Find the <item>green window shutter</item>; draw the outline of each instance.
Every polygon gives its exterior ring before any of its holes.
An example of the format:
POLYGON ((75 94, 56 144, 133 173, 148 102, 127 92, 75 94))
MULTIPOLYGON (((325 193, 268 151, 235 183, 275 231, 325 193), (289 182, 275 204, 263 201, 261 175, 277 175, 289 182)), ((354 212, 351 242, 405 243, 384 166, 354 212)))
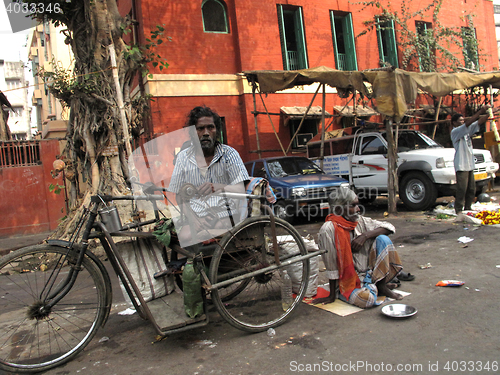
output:
POLYGON ((283 67, 284 70, 289 70, 289 64, 288 53, 286 45, 286 37, 285 26, 283 10, 282 5, 278 4, 277 7, 278 20, 280 37, 281 47, 282 51, 283 67))
POLYGON ((377 38, 379 53, 379 60, 383 62, 385 62, 386 61, 384 48, 383 37, 383 32, 382 28, 380 24, 380 20, 381 19, 377 18, 377 23, 376 28, 377 34, 377 38))
POLYGON ((398 67, 397 48, 395 34, 394 21, 392 20, 381 22, 379 17, 376 21, 381 23, 377 23, 377 38, 379 49, 379 57, 381 61, 390 63, 392 65, 397 68, 398 67))
POLYGON ((337 70, 357 70, 357 63, 354 36, 352 25, 352 16, 350 13, 345 15, 336 15, 332 10, 330 13, 335 62, 337 70))
POLYGON ((394 21, 390 20, 388 32, 388 51, 389 61, 393 66, 397 68, 398 67, 397 48, 396 42, 395 31, 394 21))
POLYGON ((300 66, 301 69, 307 69, 308 65, 307 52, 305 42, 305 35, 303 17, 302 9, 300 6, 295 13, 295 29, 297 42, 297 46, 299 58, 300 66))
POLYGON ((348 15, 344 17, 344 30, 346 50, 348 59, 348 69, 353 71, 357 69, 357 59, 355 46, 355 42, 353 30, 352 15, 350 12, 348 15))
POLYGON ((342 70, 342 68, 339 63, 339 56, 338 52, 337 39, 335 27, 336 18, 333 12, 334 11, 330 11, 331 24, 334 52, 334 57, 337 71, 338 70, 342 70))
POLYGON ((463 52, 465 67, 471 69, 478 70, 479 66, 479 63, 477 47, 477 41, 475 31, 468 27, 462 27, 462 30, 463 52))

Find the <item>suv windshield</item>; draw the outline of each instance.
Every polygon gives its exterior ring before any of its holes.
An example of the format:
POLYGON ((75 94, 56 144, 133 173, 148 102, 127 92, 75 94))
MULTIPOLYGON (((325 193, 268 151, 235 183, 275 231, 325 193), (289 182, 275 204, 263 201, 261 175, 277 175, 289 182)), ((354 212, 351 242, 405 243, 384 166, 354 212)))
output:
MULTIPOLYGON (((401 152, 413 150, 432 148, 442 148, 442 146, 423 133, 412 131, 400 131, 398 139, 398 151, 401 152)), ((386 134, 384 132, 383 136, 386 138, 386 134)))
POLYGON ((277 159, 271 159, 267 161, 267 164, 271 177, 276 178, 283 177, 291 175, 308 174, 324 174, 324 172, 315 164, 306 158, 279 158, 277 159))

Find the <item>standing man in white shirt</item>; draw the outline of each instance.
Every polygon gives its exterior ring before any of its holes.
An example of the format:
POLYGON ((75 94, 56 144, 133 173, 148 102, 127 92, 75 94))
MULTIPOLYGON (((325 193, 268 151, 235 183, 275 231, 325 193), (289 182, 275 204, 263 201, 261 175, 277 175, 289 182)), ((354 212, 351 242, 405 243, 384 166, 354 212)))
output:
POLYGON ((488 105, 484 106, 471 117, 465 120, 462 114, 456 113, 452 116, 451 121, 453 128, 451 132, 451 139, 455 150, 454 165, 456 174, 457 186, 455 205, 455 211, 458 216, 463 210, 470 210, 475 196, 475 185, 474 172, 475 166, 471 136, 480 131, 480 125, 484 124, 488 118, 488 109, 492 107, 488 105))

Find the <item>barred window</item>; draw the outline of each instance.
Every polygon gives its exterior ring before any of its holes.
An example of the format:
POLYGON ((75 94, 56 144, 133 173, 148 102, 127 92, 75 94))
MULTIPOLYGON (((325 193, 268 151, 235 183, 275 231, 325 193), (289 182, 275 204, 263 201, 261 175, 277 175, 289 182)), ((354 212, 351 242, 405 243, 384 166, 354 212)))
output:
POLYGON ((224 3, 218 0, 205 0, 202 4, 202 14, 204 30, 205 32, 224 33, 228 33, 229 31, 227 16, 226 7, 224 3))

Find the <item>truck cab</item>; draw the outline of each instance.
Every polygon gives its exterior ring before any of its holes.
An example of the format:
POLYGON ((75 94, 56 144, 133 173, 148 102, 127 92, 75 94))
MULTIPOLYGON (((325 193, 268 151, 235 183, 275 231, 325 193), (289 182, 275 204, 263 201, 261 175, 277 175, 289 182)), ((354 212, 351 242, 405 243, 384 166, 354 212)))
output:
MULTIPOLYGON (((398 132, 398 147, 397 172, 399 180, 399 197, 410 210, 425 210, 435 203, 436 198, 440 196, 454 195, 456 191, 456 180, 453 162, 455 150, 451 148, 445 148, 421 132, 414 130, 403 130, 398 132)), ((369 201, 388 192, 387 182, 388 178, 387 142, 385 132, 360 132, 354 135, 325 140, 324 151, 323 169, 328 173, 346 178, 358 193, 361 200, 369 201)), ((474 171, 477 191, 481 192, 494 177, 499 165, 492 161, 491 153, 487 150, 474 149, 474 154, 476 165, 474 171)), ((320 142, 309 142, 307 146, 309 159, 319 157, 320 142)), ((316 163, 321 164, 320 160, 316 158, 316 163)))

